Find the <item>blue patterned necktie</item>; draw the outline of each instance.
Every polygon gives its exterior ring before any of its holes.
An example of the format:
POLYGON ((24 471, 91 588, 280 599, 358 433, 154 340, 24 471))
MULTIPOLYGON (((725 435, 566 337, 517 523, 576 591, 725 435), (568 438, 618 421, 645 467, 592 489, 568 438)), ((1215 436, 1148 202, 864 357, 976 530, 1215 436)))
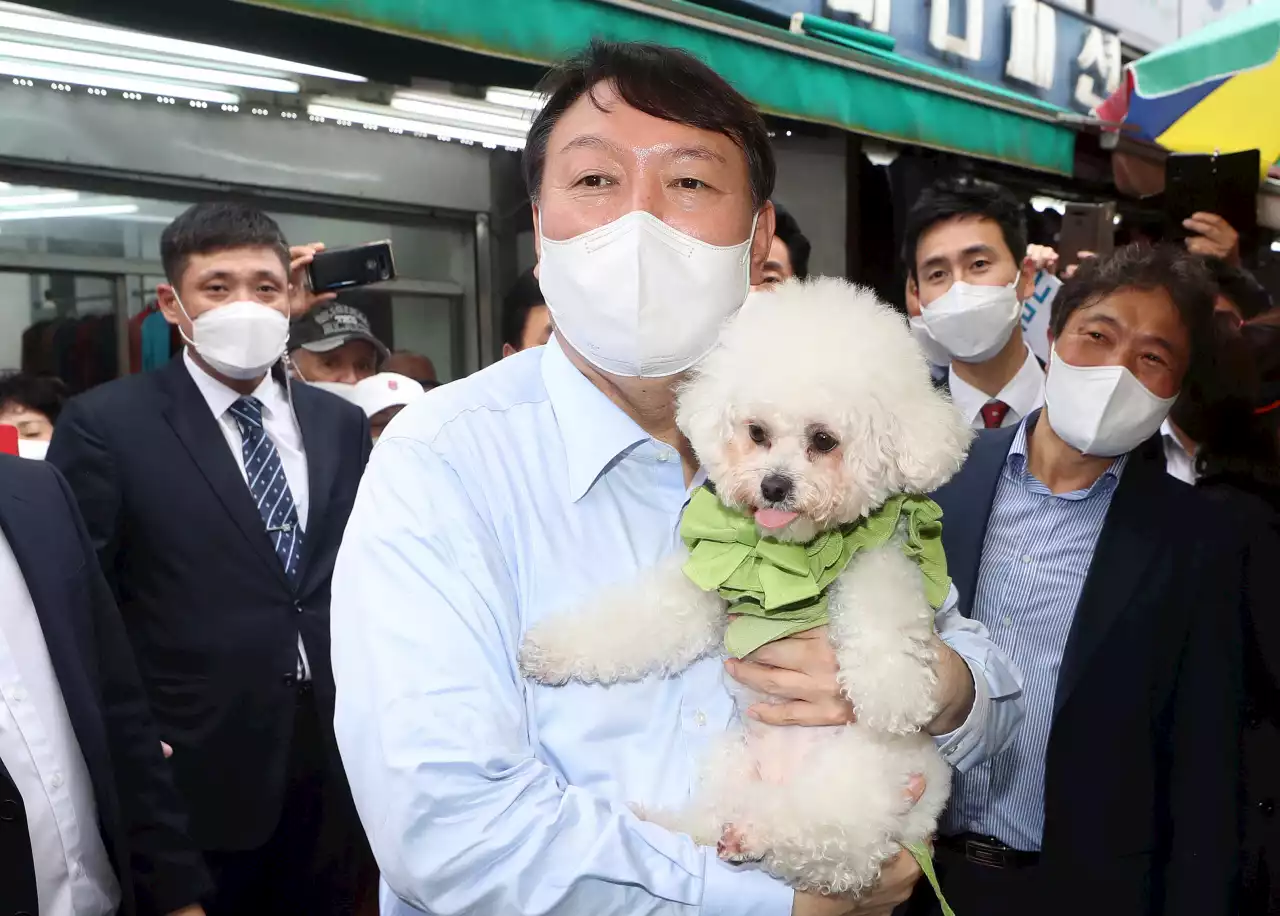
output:
POLYGON ((302 549, 303 535, 295 505, 276 446, 263 428, 262 403, 256 397, 240 397, 229 409, 241 433, 244 462, 249 488, 277 555, 290 581, 296 583, 302 549))

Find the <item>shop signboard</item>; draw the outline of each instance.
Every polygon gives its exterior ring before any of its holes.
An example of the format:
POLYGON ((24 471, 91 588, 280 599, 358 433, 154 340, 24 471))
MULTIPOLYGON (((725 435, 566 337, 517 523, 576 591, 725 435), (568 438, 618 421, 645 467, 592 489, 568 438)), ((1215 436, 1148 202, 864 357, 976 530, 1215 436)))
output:
POLYGON ((789 16, 796 12, 824 16, 889 34, 896 39, 895 51, 903 56, 1029 95, 1084 114, 1097 105, 1118 86, 1122 73, 1120 39, 1115 31, 1065 8, 1061 2, 1053 5, 1037 0, 750 0, 745 2, 789 16))
POLYGON ((1249 6, 1252 0, 1094 0, 1093 14, 1100 20, 1120 30, 1126 38, 1145 50, 1152 50, 1188 35, 1209 24, 1249 6))

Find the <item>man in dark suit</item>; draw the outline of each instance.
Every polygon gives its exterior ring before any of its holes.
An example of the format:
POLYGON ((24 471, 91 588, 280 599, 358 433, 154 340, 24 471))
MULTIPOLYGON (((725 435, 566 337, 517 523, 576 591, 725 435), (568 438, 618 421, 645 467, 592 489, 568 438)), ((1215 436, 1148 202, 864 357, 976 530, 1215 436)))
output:
MULTIPOLYGON (((1047 407, 1012 428, 980 434, 962 471, 936 495, 945 513, 944 541, 962 609, 982 622, 1023 671, 1026 719, 1009 747, 981 766, 957 776, 937 841, 938 866, 945 892, 956 912, 997 916, 1069 913, 1223 916, 1234 913, 1241 652, 1239 627, 1245 551, 1241 530, 1207 500, 1165 474, 1157 431, 1181 387, 1204 373, 1214 294, 1202 264, 1179 251, 1123 249, 1109 259, 1088 265, 1060 292, 1052 318, 1054 349, 1047 381, 1047 407)), ((936 903, 918 888, 911 913, 936 913, 936 903)))
POLYGON ((66 483, 49 464, 0 454, 0 913, 149 916, 201 914, 198 902, 210 885, 200 857, 187 836, 185 815, 172 781, 120 617, 66 483))
POLYGON ((940 182, 926 189, 906 216, 903 255, 908 273, 906 300, 912 332, 932 365, 945 369, 938 386, 948 391, 970 425, 978 429, 1012 427, 1043 404, 1044 369, 1022 336, 1020 306, 1034 293, 1036 272, 1041 267, 1056 267, 1056 254, 1051 249, 1027 245, 1027 228, 1021 205, 1013 194, 999 185, 966 177, 940 182))
POLYGON ((48 456, 72 485, 105 573, 118 598, 162 737, 173 747, 172 770, 190 811, 192 836, 205 852, 217 887, 210 915, 254 912, 318 914, 351 912, 360 870, 369 859, 332 736, 333 688, 329 648, 330 581, 335 556, 371 445, 367 423, 357 407, 304 384, 290 384, 281 369, 290 312, 302 306, 299 282, 290 283, 290 254, 278 226, 262 212, 235 204, 201 204, 188 209, 163 232, 160 249, 169 284, 158 287, 159 306, 188 343, 185 352, 157 372, 118 380, 72 400, 60 418, 48 456))

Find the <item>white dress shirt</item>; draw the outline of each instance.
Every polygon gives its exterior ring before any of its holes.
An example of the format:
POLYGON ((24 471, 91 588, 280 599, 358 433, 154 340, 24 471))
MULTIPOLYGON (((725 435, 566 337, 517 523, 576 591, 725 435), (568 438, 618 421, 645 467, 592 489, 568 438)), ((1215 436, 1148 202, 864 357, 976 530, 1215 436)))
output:
MULTIPOLYGON (((263 428, 276 447, 304 535, 307 527, 309 500, 309 473, 302 435, 291 402, 283 385, 269 373, 251 394, 262 403, 263 428)), ((214 415, 248 487, 248 477, 244 466, 243 440, 236 420, 229 409, 242 395, 213 377, 193 360, 188 350, 183 351, 184 364, 214 415)), ((305 647, 299 634, 298 643, 300 656, 299 675, 303 680, 310 680, 310 669, 305 647)))
MULTIPOLYGON (((104 916, 115 912, 120 900, 120 890, 99 831, 96 804, 88 769, 74 733, 32 599, 7 537, 0 531, 0 759, 16 785, 24 804, 37 885, 39 916, 104 916)), ((5 863, 0 862, 0 880, 4 880, 5 863)))
POLYGON ((1009 408, 1002 422, 1001 427, 1011 427, 1016 425, 1029 414, 1044 405, 1045 372, 1031 348, 1027 345, 1025 360, 1016 374, 993 399, 958 376, 953 365, 948 372, 950 394, 954 403, 973 428, 984 428, 981 410, 990 401, 997 400, 1007 404, 1009 408))
MULTIPOLYGON (((577 684, 553 687, 526 682, 517 671, 516 654, 525 629, 550 613, 563 612, 607 585, 627 581, 679 548, 678 522, 690 493, 677 452, 650 437, 575 368, 554 340, 546 347, 525 351, 410 404, 390 423, 374 450, 336 563, 331 608, 332 653, 337 689, 335 728, 351 788, 384 879, 383 916, 424 912, 492 916, 636 916, 698 913, 707 916, 789 916, 794 893, 757 869, 729 867, 710 849, 635 816, 628 803, 673 808, 689 798, 707 744, 731 724, 734 710, 719 658, 703 659, 680 674, 605 687, 577 684)), ((1019 678, 982 628, 954 610, 955 590, 937 619, 941 635, 974 670, 978 696, 967 724, 938 741, 945 757, 959 768, 973 765, 1006 745, 1021 715, 1019 678)))
POLYGON ((1168 474, 1190 485, 1195 485, 1199 477, 1196 467, 1196 450, 1188 451, 1176 434, 1170 421, 1167 417, 1160 427, 1161 437, 1165 456, 1168 474))

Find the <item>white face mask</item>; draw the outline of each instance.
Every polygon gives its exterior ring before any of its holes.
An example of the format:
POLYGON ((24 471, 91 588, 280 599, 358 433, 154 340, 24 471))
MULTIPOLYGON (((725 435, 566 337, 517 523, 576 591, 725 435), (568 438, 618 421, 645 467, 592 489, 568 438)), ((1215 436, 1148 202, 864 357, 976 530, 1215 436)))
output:
POLYGON ((600 370, 616 376, 654 378, 676 375, 695 365, 712 348, 722 323, 742 306, 749 290, 751 245, 755 227, 744 242, 731 246, 713 246, 676 230, 646 211, 633 211, 611 223, 567 240, 553 241, 542 235, 538 282, 554 319, 556 329, 576 351, 600 370))
MULTIPOLYGON (((232 379, 249 380, 261 376, 283 356, 288 340, 289 320, 282 312, 257 302, 245 300, 210 309, 192 321, 192 338, 183 337, 212 369, 232 379)), ((190 318, 175 291, 175 300, 186 317, 190 318)))
POLYGON ((1099 457, 1115 457, 1131 451, 1156 433, 1178 397, 1160 398, 1150 392, 1126 367, 1118 366, 1079 367, 1068 364, 1059 357, 1054 348, 1045 387, 1046 412, 1052 429, 1064 442, 1083 453, 1099 457))
POLYGON ((1017 276, 1008 286, 983 286, 956 280, 949 290, 922 310, 923 325, 934 341, 947 351, 952 359, 970 363, 979 363, 992 358, 1007 344, 1020 317, 1021 307, 1016 291, 1018 280, 1017 276))
POLYGON ((948 350, 935 340, 930 333, 921 316, 911 316, 908 321, 911 334, 929 363, 935 366, 945 367, 951 363, 951 355, 948 350))
POLYGON ((41 440, 23 439, 18 439, 18 455, 23 458, 39 460, 45 459, 51 442, 41 440))
POLYGON ((350 402, 354 402, 355 393, 355 385, 351 383, 346 383, 319 381, 312 382, 302 379, 310 386, 334 394, 350 402))

